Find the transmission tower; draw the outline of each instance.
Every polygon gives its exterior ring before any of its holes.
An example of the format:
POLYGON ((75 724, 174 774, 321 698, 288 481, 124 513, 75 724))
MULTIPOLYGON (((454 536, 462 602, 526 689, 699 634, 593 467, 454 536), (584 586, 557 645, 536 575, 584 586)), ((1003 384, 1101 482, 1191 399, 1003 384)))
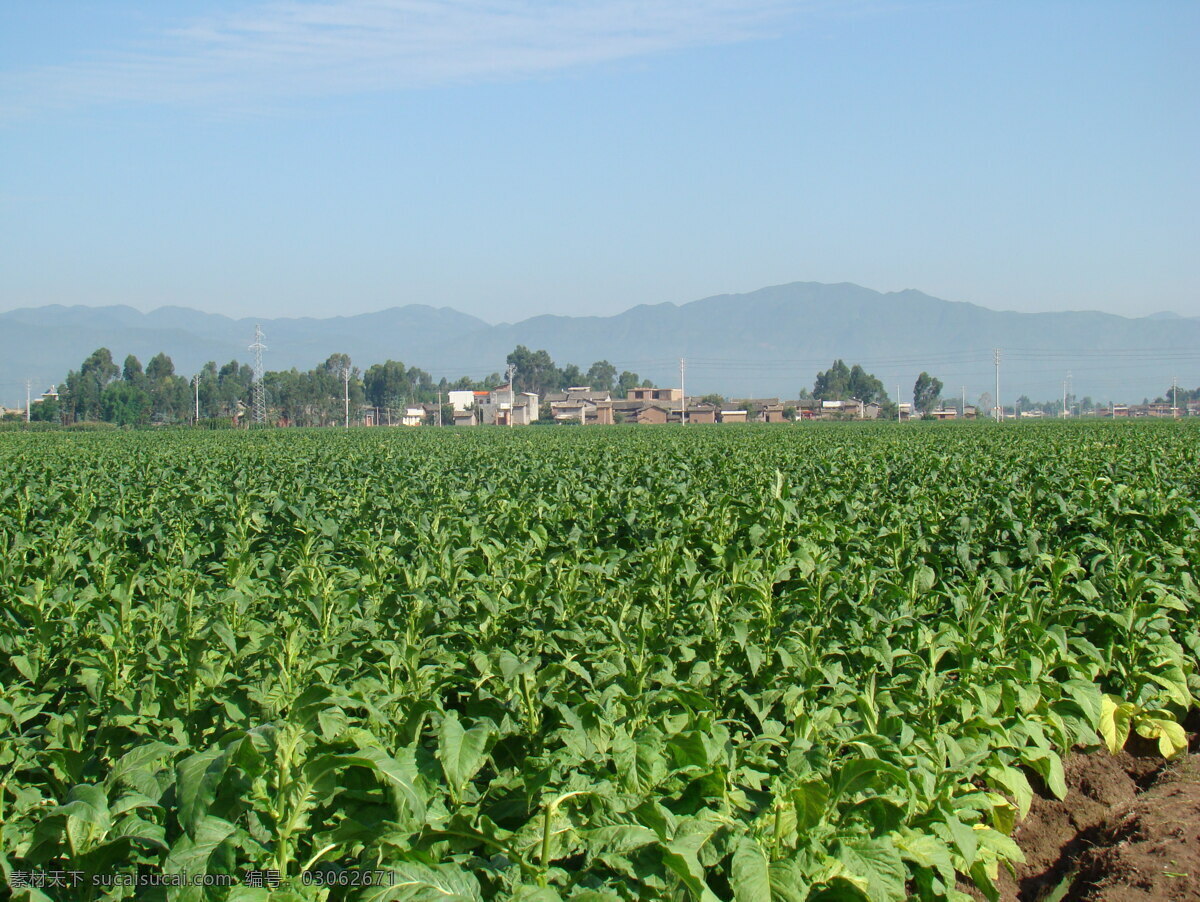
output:
POLYGON ((1004 409, 1000 399, 1000 376, 1001 348, 993 349, 995 373, 995 411, 997 422, 1003 422, 1004 416, 1004 409))
POLYGON ((263 361, 263 352, 268 348, 263 342, 264 335, 260 325, 256 324, 255 341, 248 349, 254 352, 254 364, 252 390, 253 421, 257 424, 264 424, 266 420, 266 406, 263 361))

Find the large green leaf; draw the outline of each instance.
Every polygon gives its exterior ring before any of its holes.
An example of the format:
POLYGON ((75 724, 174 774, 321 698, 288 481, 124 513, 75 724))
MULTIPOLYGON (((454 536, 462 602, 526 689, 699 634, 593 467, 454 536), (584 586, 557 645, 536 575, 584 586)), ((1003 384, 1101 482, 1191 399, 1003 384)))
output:
POLYGON ((488 742, 492 732, 487 725, 479 725, 464 730, 456 711, 449 711, 444 715, 440 729, 437 755, 446 779, 456 796, 460 799, 467 784, 483 765, 486 760, 488 742))
POLYGON ((393 877, 385 885, 365 890, 360 897, 360 902, 482 902, 483 898, 478 881, 469 872, 449 864, 429 865, 405 862, 388 865, 393 877))
POLYGON ((737 902, 770 902, 773 898, 770 875, 770 862, 758 842, 748 837, 743 837, 736 845, 732 857, 730 882, 737 902))
POLYGON ((907 897, 905 886, 906 871, 900 853, 890 840, 858 838, 840 841, 836 845, 834 854, 845 866, 848 875, 864 881, 868 889, 869 897, 877 902, 903 902, 907 897))

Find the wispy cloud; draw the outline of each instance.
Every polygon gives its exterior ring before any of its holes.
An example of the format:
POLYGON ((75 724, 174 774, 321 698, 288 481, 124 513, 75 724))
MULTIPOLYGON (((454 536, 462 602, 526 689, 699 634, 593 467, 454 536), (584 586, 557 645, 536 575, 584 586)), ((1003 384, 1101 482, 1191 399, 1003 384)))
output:
POLYGON ((241 12, 186 22, 158 34, 148 45, 102 50, 93 59, 0 73, 0 109, 14 110, 49 104, 75 105, 125 101, 154 103, 261 102, 273 99, 390 90, 448 82, 510 78, 693 46, 742 41, 771 35, 798 6, 828 6, 791 0, 442 0, 280 0, 246 6, 241 12))

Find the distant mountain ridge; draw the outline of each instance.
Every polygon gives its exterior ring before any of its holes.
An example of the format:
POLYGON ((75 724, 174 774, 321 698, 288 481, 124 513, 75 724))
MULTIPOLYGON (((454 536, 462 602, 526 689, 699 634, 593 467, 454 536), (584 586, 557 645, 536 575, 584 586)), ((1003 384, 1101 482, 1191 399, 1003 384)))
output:
POLYGON ((23 399, 23 380, 33 377, 41 388, 59 381, 97 347, 109 347, 118 363, 131 352, 144 362, 161 350, 170 355, 181 373, 194 373, 207 361, 248 360, 256 321, 266 333, 267 369, 310 368, 335 352, 348 353, 360 368, 391 358, 451 379, 503 370, 506 354, 519 344, 547 350, 560 365, 570 362, 585 368, 601 358, 663 384, 679 384, 678 358, 687 358, 688 393, 720 392, 728 397, 794 396, 836 358, 860 363, 880 377, 892 395, 898 383, 905 398, 922 369, 944 380, 946 395, 955 397, 965 384, 970 402, 993 387, 992 348, 1002 348, 1002 399, 1024 394, 1039 400, 1058 396, 1067 370, 1073 373, 1073 392, 1101 399, 1136 400, 1161 394, 1174 376, 1190 388, 1200 383, 1200 319, 1160 313, 1135 319, 1097 312, 1022 313, 997 311, 968 303, 942 300, 911 289, 883 294, 857 285, 797 282, 740 294, 718 295, 683 304, 640 305, 610 317, 548 315, 494 325, 451 308, 414 304, 364 314, 326 318, 237 319, 170 305, 145 314, 131 307, 48 306, 0 313, 0 404, 23 399))

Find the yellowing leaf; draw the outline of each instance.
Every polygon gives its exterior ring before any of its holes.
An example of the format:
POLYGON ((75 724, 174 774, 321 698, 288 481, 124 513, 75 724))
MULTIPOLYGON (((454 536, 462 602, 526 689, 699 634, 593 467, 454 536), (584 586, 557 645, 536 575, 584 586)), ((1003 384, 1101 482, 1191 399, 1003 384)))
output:
POLYGON ((1160 752, 1165 758, 1171 758, 1186 750, 1188 746, 1187 736, 1182 727, 1172 719, 1157 717, 1138 717, 1136 731, 1141 736, 1148 739, 1157 739, 1160 752))
POLYGON ((1106 694, 1101 703, 1100 734, 1111 753, 1115 754, 1122 750, 1128 738, 1135 709, 1134 705, 1123 701, 1118 697, 1106 694))

